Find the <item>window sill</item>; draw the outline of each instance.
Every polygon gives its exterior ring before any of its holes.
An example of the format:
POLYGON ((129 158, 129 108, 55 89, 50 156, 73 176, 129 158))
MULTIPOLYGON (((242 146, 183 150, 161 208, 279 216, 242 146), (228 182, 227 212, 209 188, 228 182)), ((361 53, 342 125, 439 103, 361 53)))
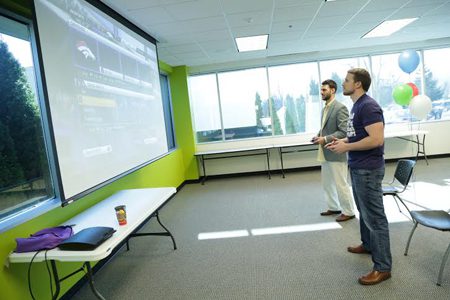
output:
POLYGON ((0 220, 0 233, 7 231, 15 227, 49 211, 60 206, 61 202, 59 198, 54 198, 34 205, 15 214, 8 216, 5 218, 0 220))

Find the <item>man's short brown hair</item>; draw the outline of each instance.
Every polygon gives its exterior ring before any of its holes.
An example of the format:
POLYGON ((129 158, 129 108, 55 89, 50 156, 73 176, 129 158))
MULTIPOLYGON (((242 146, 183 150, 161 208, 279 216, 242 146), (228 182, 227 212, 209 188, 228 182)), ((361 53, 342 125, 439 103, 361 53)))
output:
POLYGON ((322 85, 327 85, 331 88, 335 90, 336 93, 337 89, 337 85, 335 81, 331 79, 328 79, 324 81, 323 80, 322 85))
POLYGON ((359 81, 360 82, 361 82, 363 90, 367 92, 369 90, 371 83, 371 77, 369 73, 366 69, 360 68, 353 68, 349 70, 348 69, 348 73, 353 74, 355 83, 359 81))

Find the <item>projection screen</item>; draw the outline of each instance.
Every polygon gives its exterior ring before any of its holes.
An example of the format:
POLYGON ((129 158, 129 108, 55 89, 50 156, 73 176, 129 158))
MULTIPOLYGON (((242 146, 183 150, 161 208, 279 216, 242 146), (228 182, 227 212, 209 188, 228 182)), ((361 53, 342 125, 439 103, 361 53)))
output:
POLYGON ((168 152, 156 49, 156 44, 153 38, 123 20, 113 11, 107 9, 108 15, 99 9, 103 4, 92 5, 84 0, 35 0, 35 14, 45 80, 44 84, 51 116, 51 121, 59 172, 62 184, 61 190, 63 204, 80 197, 88 192, 137 168, 142 166, 168 152))

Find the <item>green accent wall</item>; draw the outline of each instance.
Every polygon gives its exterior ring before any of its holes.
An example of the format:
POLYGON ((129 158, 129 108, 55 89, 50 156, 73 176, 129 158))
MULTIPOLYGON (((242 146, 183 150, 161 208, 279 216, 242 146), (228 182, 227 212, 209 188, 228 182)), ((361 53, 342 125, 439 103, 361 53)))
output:
MULTIPOLYGON (((59 207, 1 234, 0 235, 1 244, 0 247, 0 261, 6 262, 9 254, 16 246, 15 237, 26 237, 42 228, 56 226, 116 192, 120 190, 126 189, 169 186, 178 187, 185 181, 182 150, 177 149, 164 157, 143 168, 116 181, 63 208, 59 207)), ((18 263, 3 267, 0 273, 0 283, 1 299, 30 299, 27 284, 27 270, 28 264, 22 264, 18 263)), ((33 291, 36 299, 47 299, 50 292, 49 281, 46 268, 44 263, 34 263, 32 269, 32 281, 33 291)), ((81 266, 81 263, 62 263, 58 265, 59 275, 64 276, 72 272, 81 266)), ((63 282, 61 286, 61 296, 74 284, 81 278, 82 272, 63 282)))
MULTIPOLYGON (((63 208, 59 207, 1 234, 0 235, 0 259, 2 266, 0 273, 0 299, 30 299, 27 281, 27 272, 28 264, 16 264, 6 265, 9 253, 16 247, 15 237, 26 237, 35 232, 46 227, 56 226, 116 192, 123 189, 172 186, 179 187, 184 181, 199 178, 197 162, 194 156, 195 148, 194 135, 193 135, 189 102, 187 78, 187 70, 186 66, 172 67, 160 61, 160 69, 169 75, 169 79, 177 149, 147 166, 124 177, 94 192, 63 208)), ((49 279, 45 263, 33 263, 32 272, 32 287, 36 299, 50 299, 50 290, 49 279)), ((0 0, 0 7, 11 10, 20 15, 30 16, 31 1, 23 0, 0 0)), ((82 263, 57 263, 58 271, 62 277, 78 269, 82 263)), ((82 272, 62 282, 60 296, 64 295, 82 276, 82 272)))
POLYGON ((186 179, 198 179, 199 175, 197 161, 194 155, 195 151, 195 144, 194 135, 192 127, 191 115, 189 101, 189 97, 187 77, 187 66, 179 66, 173 67, 173 71, 170 75, 170 86, 172 100, 174 124, 176 135, 176 141, 177 145, 182 145, 183 153, 183 159, 185 170, 185 175, 186 179))

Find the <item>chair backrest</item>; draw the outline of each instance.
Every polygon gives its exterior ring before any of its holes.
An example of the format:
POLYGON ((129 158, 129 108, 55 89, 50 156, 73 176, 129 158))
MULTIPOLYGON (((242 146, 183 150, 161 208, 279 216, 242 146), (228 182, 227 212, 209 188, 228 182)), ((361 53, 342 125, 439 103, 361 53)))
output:
POLYGON ((412 160, 408 160, 402 159, 397 162, 397 166, 395 171, 394 178, 399 182, 405 187, 407 186, 409 182, 413 172, 414 167, 416 163, 416 161, 412 160))

